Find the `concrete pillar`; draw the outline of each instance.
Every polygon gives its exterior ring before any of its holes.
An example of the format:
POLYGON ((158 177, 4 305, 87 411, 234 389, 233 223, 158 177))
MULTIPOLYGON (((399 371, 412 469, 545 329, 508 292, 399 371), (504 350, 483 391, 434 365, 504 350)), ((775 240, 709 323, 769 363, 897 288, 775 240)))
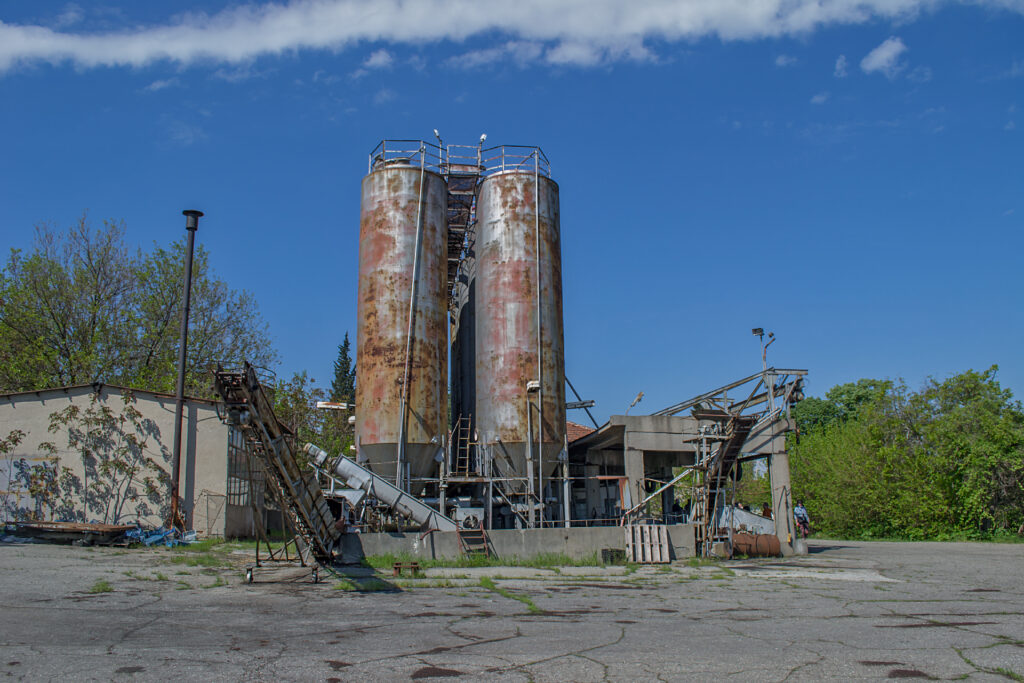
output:
MULTIPOLYGON (((586 508, 582 518, 588 520, 592 519, 595 509, 600 514, 604 509, 604 503, 601 497, 601 491, 600 482, 597 478, 600 470, 599 466, 589 464, 584 467, 585 476, 586 508)), ((587 524, 592 525, 592 521, 587 524)))
MULTIPOLYGON (((672 508, 675 501, 675 486, 666 489, 661 493, 662 510, 664 523, 677 523, 680 521, 670 517, 672 514, 672 508)), ((669 481, 672 477, 672 473, 670 468, 666 476, 669 481)))
POLYGON ((625 430, 623 440, 624 466, 628 489, 632 500, 626 502, 628 507, 633 507, 645 498, 644 488, 645 466, 643 450, 631 450, 628 441, 629 431, 625 430))
MULTIPOLYGON (((772 455, 769 461, 769 468, 772 493, 772 507, 776 533, 779 540, 782 553, 785 557, 797 554, 796 545, 798 533, 794 522, 789 460, 788 453, 780 452, 772 455)), ((805 548, 805 544, 800 544, 801 549, 805 548)))

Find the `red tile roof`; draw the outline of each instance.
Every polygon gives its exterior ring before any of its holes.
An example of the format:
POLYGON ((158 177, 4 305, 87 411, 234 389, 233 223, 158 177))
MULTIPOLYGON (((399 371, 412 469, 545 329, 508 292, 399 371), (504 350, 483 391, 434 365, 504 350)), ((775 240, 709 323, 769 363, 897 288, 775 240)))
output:
POLYGON ((594 429, 568 420, 566 424, 567 432, 567 436, 570 443, 587 435, 595 431, 594 429))

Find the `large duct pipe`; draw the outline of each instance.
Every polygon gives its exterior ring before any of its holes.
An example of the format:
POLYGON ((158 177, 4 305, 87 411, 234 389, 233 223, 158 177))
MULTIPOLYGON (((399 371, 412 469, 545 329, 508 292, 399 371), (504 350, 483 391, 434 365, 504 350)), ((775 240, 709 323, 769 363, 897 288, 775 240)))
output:
MULTIPOLYGON (((420 524, 422 528, 440 531, 456 531, 458 526, 455 522, 411 495, 345 457, 339 457, 329 468, 350 487, 361 490, 383 502, 397 514, 411 519, 420 524)), ((303 448, 303 452, 310 458, 317 467, 326 468, 330 456, 326 451, 311 443, 307 443, 303 448)))

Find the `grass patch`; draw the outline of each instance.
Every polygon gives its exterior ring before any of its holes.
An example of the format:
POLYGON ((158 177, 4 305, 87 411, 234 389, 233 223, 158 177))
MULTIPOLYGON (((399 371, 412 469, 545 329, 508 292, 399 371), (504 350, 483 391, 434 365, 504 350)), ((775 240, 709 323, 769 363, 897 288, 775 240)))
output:
POLYGON ((1024 681, 1024 677, 1014 671, 1001 667, 987 667, 977 664, 966 656, 961 649, 954 647, 954 651, 958 654, 963 661, 980 672, 1000 675, 1006 678, 1017 681, 1024 681))
POLYGON ((538 613, 542 612, 528 596, 512 592, 496 585, 492 579, 488 577, 482 577, 480 580, 480 586, 486 589, 496 593, 506 598, 518 601, 524 604, 530 613, 538 613))
POLYGON ((716 567, 720 565, 720 561, 713 558, 699 557, 695 556, 688 559, 686 565, 692 568, 696 568, 710 566, 714 566, 716 567))
POLYGON ((157 572, 153 578, 158 581, 167 581, 169 580, 167 576, 162 573, 158 572, 157 572))
POLYGON ((207 538, 185 545, 178 545, 170 549, 175 552, 194 553, 208 552, 215 549, 219 549, 226 544, 222 538, 207 538))
POLYGON ((202 585, 201 588, 206 589, 218 587, 227 585, 227 581, 221 576, 217 576, 213 583, 206 585, 202 585))
POLYGON ((176 564, 183 564, 187 566, 216 567, 231 566, 224 558, 210 552, 195 554, 182 554, 174 557, 170 560, 176 564))
POLYGON ((597 567, 606 566, 601 562, 600 553, 595 553, 582 558, 574 558, 562 553, 542 553, 527 557, 489 557, 481 555, 475 555, 449 559, 445 558, 434 559, 417 557, 409 553, 388 553, 363 557, 363 566, 379 569, 389 569, 397 562, 417 562, 422 569, 433 568, 512 567, 525 567, 554 570, 563 567, 597 567))
POLYGON ((405 588, 447 588, 458 587, 462 585, 446 579, 412 580, 408 579, 398 579, 394 581, 394 585, 405 588))
POLYGON ((88 593, 93 594, 108 593, 113 591, 113 588, 108 581, 102 579, 98 580, 89 588, 88 593))
POLYGON ((177 587, 176 590, 186 590, 191 589, 191 585, 187 582, 179 580, 177 583, 177 587))

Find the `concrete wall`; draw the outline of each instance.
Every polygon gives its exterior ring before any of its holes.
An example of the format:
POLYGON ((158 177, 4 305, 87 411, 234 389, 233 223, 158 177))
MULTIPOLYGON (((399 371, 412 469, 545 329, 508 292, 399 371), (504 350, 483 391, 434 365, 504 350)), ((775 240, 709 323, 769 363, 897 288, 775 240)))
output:
MULTIPOLYGON (((549 528, 526 530, 492 530, 487 532, 491 546, 491 553, 499 558, 530 558, 543 553, 564 554, 575 559, 585 558, 606 549, 625 550, 625 531, 621 526, 594 527, 549 528)), ((427 559, 456 558, 461 555, 456 532, 435 532, 425 535, 418 533, 385 533, 345 534, 342 538, 342 556, 344 562, 357 562, 366 555, 397 554, 404 553, 427 559)), ((694 524, 669 525, 668 532, 674 559, 683 559, 694 556, 694 524)))
MULTIPOLYGON (((87 506, 83 485, 99 480, 94 473, 87 475, 80 453, 68 447, 68 432, 64 429, 49 433, 50 416, 74 404, 83 412, 89 408, 95 395, 99 404, 120 415, 124 407, 121 388, 99 384, 99 394, 90 386, 0 396, 0 439, 16 428, 27 434, 18 447, 0 459, 0 502, 45 518, 122 523, 140 522, 152 526, 161 525, 168 511, 169 498, 166 483, 169 479, 173 447, 175 401, 173 397, 141 391, 134 391, 134 408, 141 412, 142 436, 145 441, 144 455, 154 463, 142 475, 160 484, 149 494, 141 481, 124 487, 126 500, 120 512, 115 511, 117 496, 94 495, 87 506), (45 441, 54 445, 59 467, 69 469, 68 475, 59 495, 65 502, 56 512, 29 495, 17 480, 17 472, 31 466, 52 463, 55 458, 39 446, 45 441)), ((212 402, 188 400, 185 407, 185 419, 182 443, 181 490, 184 512, 189 523, 205 534, 223 536, 226 512, 227 450, 228 428, 217 418, 212 402)))

